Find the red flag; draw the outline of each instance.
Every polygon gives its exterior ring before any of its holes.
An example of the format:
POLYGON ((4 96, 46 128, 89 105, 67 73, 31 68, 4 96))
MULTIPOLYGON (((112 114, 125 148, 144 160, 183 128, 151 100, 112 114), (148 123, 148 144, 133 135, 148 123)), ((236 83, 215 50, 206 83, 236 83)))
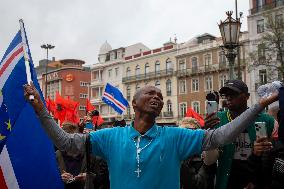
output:
MULTIPOLYGON (((103 124, 104 122, 103 118, 100 116, 93 116, 92 121, 93 125, 95 125, 99 126, 103 124)), ((86 102, 86 112, 89 112, 95 110, 95 107, 91 104, 89 99, 87 99, 86 102)))
POLYGON ((78 112, 77 110, 79 106, 79 102, 77 102, 75 101, 70 99, 68 95, 68 97, 69 98, 65 99, 66 112, 65 121, 69 121, 76 124, 79 123, 80 119, 79 118, 78 112))
POLYGON ((89 99, 87 99, 86 102, 86 110, 87 112, 95 110, 95 107, 91 104, 89 99))
POLYGON ((53 102, 52 98, 51 100, 49 96, 46 100, 46 104, 47 110, 48 110, 50 114, 51 112, 54 116, 54 114, 56 110, 56 105, 54 100, 53 102))
POLYGON ((188 108, 186 113, 185 117, 192 117, 196 119, 200 124, 202 128, 204 126, 205 122, 202 116, 196 112, 191 108, 188 108))
POLYGON ((95 125, 99 126, 103 124, 104 123, 104 119, 100 116, 95 116, 92 118, 92 122, 95 127, 95 125))
POLYGON ((59 120, 61 125, 65 120, 66 112, 66 100, 61 96, 60 95, 57 90, 56 94, 56 98, 55 100, 56 108, 54 114, 54 118, 59 120))

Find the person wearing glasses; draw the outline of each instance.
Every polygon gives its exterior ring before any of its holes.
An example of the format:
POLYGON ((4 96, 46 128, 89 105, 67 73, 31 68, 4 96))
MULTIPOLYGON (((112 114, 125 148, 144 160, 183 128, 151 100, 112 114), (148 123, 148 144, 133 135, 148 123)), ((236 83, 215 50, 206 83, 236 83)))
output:
MULTIPOLYGON (((265 174, 262 174, 261 167, 253 165, 262 160, 262 155, 267 152, 272 148, 272 144, 269 140, 274 127, 274 119, 266 113, 260 112, 256 118, 255 122, 250 123, 244 131, 240 133, 233 143, 226 145, 219 150, 221 151, 218 162, 216 181, 216 188, 221 189, 231 189, 248 188, 262 185, 266 178, 260 178, 265 174), (256 124, 263 125, 268 136, 257 136, 257 131, 256 124)), ((220 127, 229 123, 239 116, 248 109, 247 102, 250 96, 247 85, 242 80, 228 80, 219 92, 224 99, 225 97, 227 110, 218 113, 218 115, 220 122, 216 127, 220 127)))

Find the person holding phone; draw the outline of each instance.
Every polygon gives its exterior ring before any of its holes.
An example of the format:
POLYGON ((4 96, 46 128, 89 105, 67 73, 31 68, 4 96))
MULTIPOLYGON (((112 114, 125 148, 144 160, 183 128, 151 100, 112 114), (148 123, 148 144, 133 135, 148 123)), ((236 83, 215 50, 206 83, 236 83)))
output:
MULTIPOLYGON (((261 184, 255 180, 264 181, 260 178, 262 175, 260 168, 253 165, 250 162, 261 161, 261 157, 264 152, 268 151, 272 148, 272 144, 268 139, 271 135, 274 125, 274 119, 266 113, 260 113, 254 123, 250 124, 237 138, 234 143, 229 144, 221 148, 221 152, 219 157, 216 180, 216 188, 221 189, 225 189, 244 188, 261 184), (262 136, 264 132, 268 136, 262 136), (248 160, 252 158, 252 161, 248 160)), ((247 85, 242 80, 228 80, 220 90, 219 93, 226 99, 228 110, 220 112, 217 114, 220 120, 219 127, 230 122, 239 116, 248 109, 247 102, 250 96, 247 85)))
POLYGON ((212 130, 192 130, 174 127, 158 126, 155 121, 156 117, 160 114, 164 105, 162 91, 157 87, 147 85, 137 90, 133 97, 132 104, 135 114, 133 122, 129 125, 125 127, 116 127, 107 129, 103 129, 95 132, 90 132, 89 136, 84 134, 69 134, 63 131, 54 121, 47 111, 35 87, 32 85, 24 85, 24 97, 31 103, 41 122, 41 125, 48 135, 59 149, 67 151, 71 153, 84 152, 84 145, 86 140, 90 138, 92 154, 103 157, 108 163, 110 175, 110 184, 112 189, 118 189, 122 188, 127 189, 160 189, 178 189, 180 186, 180 167, 181 161, 207 150, 210 150, 233 142, 237 136, 253 122, 264 108, 278 99, 278 94, 274 93, 269 97, 263 98, 256 104, 242 113, 239 117, 223 126, 212 130), (35 96, 33 101, 29 100, 30 94, 35 96))

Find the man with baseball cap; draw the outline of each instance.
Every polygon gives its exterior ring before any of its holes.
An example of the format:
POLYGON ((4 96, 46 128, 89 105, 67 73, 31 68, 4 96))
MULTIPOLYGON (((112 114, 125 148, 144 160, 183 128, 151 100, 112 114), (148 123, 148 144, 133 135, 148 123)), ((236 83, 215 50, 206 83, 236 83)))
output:
MULTIPOLYGON (((256 137, 256 133, 255 124, 251 124, 245 131, 238 136, 234 143, 224 146, 221 151, 218 162, 216 182, 216 187, 214 188, 223 189, 227 188, 230 189, 245 188, 251 186, 259 186, 259 180, 264 181, 258 177, 264 175, 258 169, 260 168, 253 165, 251 162, 257 161, 261 161, 261 157, 264 152, 269 150, 272 148, 272 144, 266 139, 271 136, 274 124, 274 119, 265 113, 260 113, 255 122, 261 122, 265 124, 268 135, 267 137, 259 138, 256 137)), ((217 113, 220 120, 219 127, 231 121, 237 117, 248 108, 247 104, 250 94, 249 94, 247 85, 242 80, 228 80, 219 92, 222 97, 226 99, 228 110, 217 113)))

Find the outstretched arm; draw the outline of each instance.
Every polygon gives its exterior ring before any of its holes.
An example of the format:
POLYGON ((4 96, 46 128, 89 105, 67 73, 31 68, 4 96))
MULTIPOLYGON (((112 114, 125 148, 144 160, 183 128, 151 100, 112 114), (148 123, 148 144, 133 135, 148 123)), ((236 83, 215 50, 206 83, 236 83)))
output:
POLYGON ((77 134, 71 134, 67 133, 59 127, 52 117, 50 116, 45 107, 36 88, 35 88, 33 84, 29 85, 25 85, 24 88, 24 95, 25 97, 30 103, 39 117, 41 124, 43 128, 56 146, 59 150, 63 151, 67 151, 71 153, 73 153, 84 152, 85 148, 84 147, 86 136, 87 135, 75 133, 77 134), (29 100, 29 95, 34 95, 35 99, 32 101, 29 100))
POLYGON ((223 145, 231 143, 236 139, 238 135, 246 129, 250 124, 254 122, 257 117, 257 116, 265 107, 274 102, 278 99, 278 93, 274 93, 274 94, 267 98, 263 99, 260 100, 258 104, 255 105, 248 109, 239 116, 229 123, 226 124, 216 129, 210 130, 206 130, 205 132, 205 136, 203 142, 203 147, 202 145, 203 150, 208 150, 216 148, 223 145))

